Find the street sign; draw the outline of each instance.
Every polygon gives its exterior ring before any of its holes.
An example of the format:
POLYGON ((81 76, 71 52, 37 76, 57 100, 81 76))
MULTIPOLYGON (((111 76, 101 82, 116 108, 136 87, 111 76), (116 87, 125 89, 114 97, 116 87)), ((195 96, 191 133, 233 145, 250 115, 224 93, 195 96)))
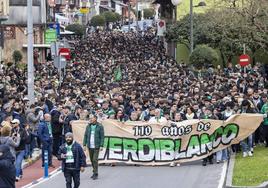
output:
POLYGON ((250 56, 246 54, 244 54, 240 56, 239 59, 239 63, 242 67, 246 66, 250 64, 250 56))
POLYGON ((45 43, 47 44, 51 44, 51 43, 56 41, 57 39, 57 34, 56 29, 50 29, 52 28, 48 29, 45 31, 45 43))
POLYGON ((85 14, 89 13, 89 8, 81 8, 80 11, 81 14, 85 14))
POLYGON ((59 51, 59 55, 64 57, 68 60, 72 59, 71 58, 71 53, 69 48, 60 48, 59 51))
POLYGON ((48 28, 53 29, 55 29, 58 36, 60 35, 60 24, 58 23, 49 23, 48 26, 48 28))
POLYGON ((157 24, 158 25, 157 30, 157 36, 164 36, 166 31, 166 25, 165 20, 159 20, 157 24))
POLYGON ((66 67, 66 61, 65 57, 61 56, 56 56, 54 59, 54 66, 58 69, 62 69, 66 67))

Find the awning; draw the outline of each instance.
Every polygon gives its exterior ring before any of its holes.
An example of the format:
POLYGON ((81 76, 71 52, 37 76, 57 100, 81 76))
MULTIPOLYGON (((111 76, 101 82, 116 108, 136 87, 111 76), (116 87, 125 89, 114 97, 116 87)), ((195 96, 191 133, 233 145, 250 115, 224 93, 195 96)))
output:
POLYGON ((62 16, 58 14, 55 14, 55 18, 59 20, 59 21, 68 22, 69 22, 69 18, 62 16))
POLYGON ((128 5, 123 3, 119 1, 112 1, 115 3, 119 5, 124 7, 128 7, 128 5))
POLYGON ((61 30, 60 35, 71 35, 76 33, 66 30, 62 32, 61 30))
MULTIPOLYGON (((33 47, 36 48, 50 48, 50 44, 33 44, 33 47)), ((27 48, 28 46, 28 44, 23 44, 23 48, 27 48)))
POLYGON ((112 11, 116 10, 115 9, 108 6, 102 5, 99 6, 99 7, 112 11))

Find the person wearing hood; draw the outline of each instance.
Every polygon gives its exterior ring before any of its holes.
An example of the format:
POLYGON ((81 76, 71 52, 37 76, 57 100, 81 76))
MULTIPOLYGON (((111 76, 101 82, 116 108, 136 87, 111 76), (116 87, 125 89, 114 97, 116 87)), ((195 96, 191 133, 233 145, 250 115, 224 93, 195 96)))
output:
POLYGON ((4 144, 0 144, 0 187, 7 188, 15 188, 15 168, 14 163, 15 159, 11 153, 8 146, 4 144))
POLYGON ((69 132, 65 134, 65 139, 66 143, 60 146, 58 153, 58 159, 62 161, 62 171, 63 171, 66 182, 66 188, 71 188, 72 186, 72 178, 74 182, 74 188, 78 188, 80 184, 80 172, 84 172, 86 165, 86 157, 84 152, 80 144, 77 143, 73 138, 73 133, 69 132))

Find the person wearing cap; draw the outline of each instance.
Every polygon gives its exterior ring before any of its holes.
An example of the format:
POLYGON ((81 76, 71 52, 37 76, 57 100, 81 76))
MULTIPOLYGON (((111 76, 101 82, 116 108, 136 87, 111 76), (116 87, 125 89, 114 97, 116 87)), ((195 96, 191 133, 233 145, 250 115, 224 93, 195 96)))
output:
POLYGON ((86 157, 84 152, 80 144, 73 140, 73 134, 70 132, 65 134, 65 139, 66 143, 60 146, 58 153, 57 158, 62 161, 62 171, 63 171, 66 182, 66 186, 67 188, 71 188, 72 186, 72 178, 74 182, 74 188, 78 188, 80 184, 80 172, 84 172, 86 165, 86 157))
POLYGON ((20 126, 20 121, 17 119, 13 119, 11 122, 12 126, 12 130, 11 133, 12 137, 20 137, 20 143, 18 147, 16 147, 16 161, 15 165, 16 169, 16 181, 19 181, 22 177, 22 162, 24 158, 25 154, 25 148, 27 137, 27 135, 25 129, 20 126))
POLYGON ((95 115, 91 115, 90 118, 90 122, 87 126, 84 135, 83 143, 84 149, 85 151, 87 147, 88 149, 91 162, 93 169, 93 175, 90 177, 94 180, 98 178, 98 161, 99 151, 102 151, 103 146, 104 142, 104 130, 103 126, 99 123, 97 121, 97 116, 95 115))
POLYGON ((44 154, 46 150, 48 153, 48 165, 53 168, 54 168, 53 164, 52 163, 52 156, 53 138, 52 134, 51 119, 51 115, 49 114, 45 114, 44 116, 44 120, 39 123, 38 134, 39 139, 41 140, 42 146, 42 167, 44 167, 44 154))

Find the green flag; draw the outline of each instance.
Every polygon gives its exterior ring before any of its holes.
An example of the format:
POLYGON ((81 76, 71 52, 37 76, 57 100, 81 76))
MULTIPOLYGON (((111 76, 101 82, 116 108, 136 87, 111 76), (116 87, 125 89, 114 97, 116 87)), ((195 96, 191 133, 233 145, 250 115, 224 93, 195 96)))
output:
POLYGON ((114 74, 115 81, 120 81, 122 78, 122 74, 120 66, 119 66, 115 69, 114 74))

